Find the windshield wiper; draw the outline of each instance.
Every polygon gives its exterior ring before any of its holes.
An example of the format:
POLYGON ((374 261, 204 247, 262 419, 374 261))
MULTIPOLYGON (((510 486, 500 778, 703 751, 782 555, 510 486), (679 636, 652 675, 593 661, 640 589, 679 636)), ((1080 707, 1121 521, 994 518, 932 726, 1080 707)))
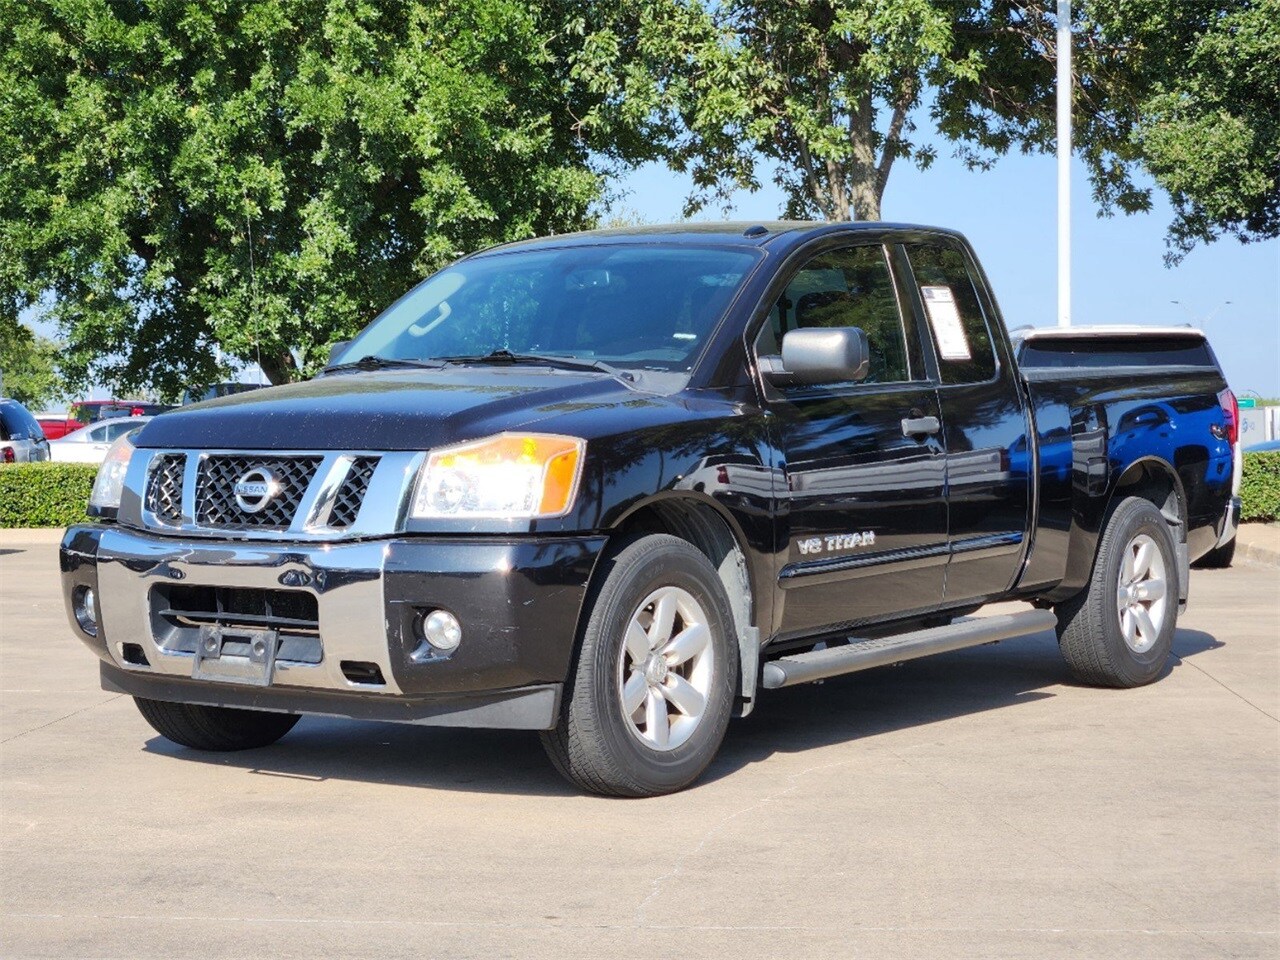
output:
POLYGON ((356 370, 369 371, 393 368, 408 368, 439 369, 443 364, 436 360, 427 360, 388 358, 371 355, 367 355, 358 360, 325 366, 322 372, 329 373, 347 370, 356 370))
POLYGON ((486 354, 449 356, 438 358, 447 363, 509 364, 543 365, 565 370, 598 371, 620 379, 631 381, 635 379, 634 374, 620 369, 603 361, 551 354, 529 353, 515 353, 505 349, 499 349, 486 354))

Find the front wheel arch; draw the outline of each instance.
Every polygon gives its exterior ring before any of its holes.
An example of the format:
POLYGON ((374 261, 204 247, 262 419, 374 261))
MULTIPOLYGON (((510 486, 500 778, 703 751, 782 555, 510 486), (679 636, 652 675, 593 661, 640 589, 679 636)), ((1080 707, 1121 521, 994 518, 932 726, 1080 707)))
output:
MULTIPOLYGON (((688 542, 703 553, 716 569, 729 601, 738 642, 740 667, 737 690, 740 717, 749 714, 754 704, 758 682, 759 664, 761 601, 753 587, 752 571, 741 531, 714 505, 703 498, 692 495, 669 494, 653 498, 627 512, 610 532, 608 552, 615 553, 639 536, 654 533, 667 534, 688 542)), ((605 565, 597 563, 591 587, 597 587, 605 565)), ((579 641, 584 622, 579 624, 579 641)), ((584 603, 583 616, 588 607, 584 603)))

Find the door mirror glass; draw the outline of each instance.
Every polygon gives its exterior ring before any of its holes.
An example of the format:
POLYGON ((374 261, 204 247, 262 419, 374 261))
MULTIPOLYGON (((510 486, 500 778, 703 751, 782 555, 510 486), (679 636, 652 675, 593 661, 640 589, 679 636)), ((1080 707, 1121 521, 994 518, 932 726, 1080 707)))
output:
POLYGON ((773 373, 776 380, 779 374, 794 383, 817 384, 858 381, 867 377, 870 364, 870 353, 866 333, 859 327, 838 327, 828 328, 815 327, 788 331, 783 337, 781 351, 783 371, 773 373))

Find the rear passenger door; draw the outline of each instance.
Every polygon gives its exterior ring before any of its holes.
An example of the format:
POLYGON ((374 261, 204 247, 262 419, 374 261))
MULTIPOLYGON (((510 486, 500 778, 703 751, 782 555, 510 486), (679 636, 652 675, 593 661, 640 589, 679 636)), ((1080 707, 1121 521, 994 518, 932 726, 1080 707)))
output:
POLYGON ((805 327, 860 327, 867 335, 871 357, 869 374, 863 381, 816 385, 765 383, 766 402, 783 452, 786 492, 779 505, 779 534, 787 541, 776 630, 782 637, 833 631, 888 614, 935 606, 941 602, 946 554, 946 511, 943 490, 944 468, 936 390, 925 371, 920 332, 884 245, 872 243, 837 247, 811 256, 792 273, 755 345, 759 356, 777 355, 786 332, 805 327), (904 422, 925 425, 918 432, 904 432, 904 422))
POLYGON ((1020 567, 1029 521, 1033 443, 1029 442, 1029 422, 1006 337, 1002 335, 998 313, 977 268, 961 241, 946 237, 906 245, 918 303, 939 368, 939 397, 945 433, 947 498, 949 510, 948 537, 951 555, 947 566, 945 595, 948 605, 1005 592, 1020 567))

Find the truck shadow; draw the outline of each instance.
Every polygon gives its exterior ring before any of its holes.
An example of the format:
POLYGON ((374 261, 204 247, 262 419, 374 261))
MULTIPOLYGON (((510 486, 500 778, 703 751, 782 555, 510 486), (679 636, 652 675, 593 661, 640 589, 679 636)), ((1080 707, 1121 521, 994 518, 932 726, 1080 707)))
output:
MULTIPOLYGON (((711 782, 778 753, 792 753, 861 740, 995 710, 1008 710, 1056 696, 1053 690, 1072 684, 1052 634, 1044 633, 793 688, 769 692, 749 718, 732 722, 720 753, 701 782, 711 782)), ((145 751, 191 762, 243 769, 248 775, 318 782, 344 780, 440 790, 543 796, 575 796, 580 793, 560 778, 542 752, 536 734, 524 731, 463 730, 307 717, 279 744, 265 749, 226 754, 207 754, 179 747, 157 736, 146 743, 145 751)), ((1178 630, 1167 674, 1182 667, 1182 660, 1224 645, 1211 635, 1193 630, 1178 630)), ((1097 696, 1123 695, 1122 691, 1099 691, 1097 696)))

